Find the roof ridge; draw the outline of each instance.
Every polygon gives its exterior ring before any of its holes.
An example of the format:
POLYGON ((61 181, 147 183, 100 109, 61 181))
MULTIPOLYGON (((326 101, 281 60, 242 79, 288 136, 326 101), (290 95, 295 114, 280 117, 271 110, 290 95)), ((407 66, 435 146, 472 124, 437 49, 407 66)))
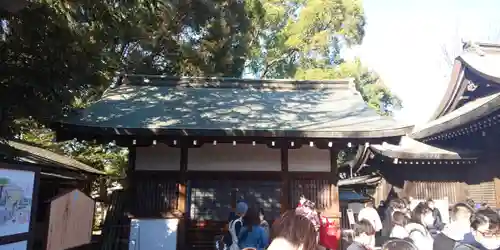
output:
POLYGON ((240 78, 218 77, 180 77, 161 75, 148 75, 126 74, 124 77, 123 84, 130 85, 146 85, 172 87, 225 88, 258 88, 281 89, 352 89, 356 89, 353 78, 328 80, 306 80, 284 79, 256 79, 240 78))

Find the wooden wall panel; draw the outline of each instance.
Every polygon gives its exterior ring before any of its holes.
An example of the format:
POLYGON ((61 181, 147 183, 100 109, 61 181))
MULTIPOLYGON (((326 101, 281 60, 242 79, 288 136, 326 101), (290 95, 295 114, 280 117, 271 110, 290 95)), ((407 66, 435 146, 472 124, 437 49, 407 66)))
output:
POLYGON ((458 202, 464 201, 467 197, 466 192, 466 184, 459 182, 427 182, 421 181, 417 182, 407 181, 404 188, 404 196, 411 196, 417 199, 443 199, 444 197, 448 197, 448 202, 451 204, 458 202))
POLYGON ((496 202, 495 183, 494 181, 490 181, 488 182, 484 182, 477 184, 470 184, 468 187, 468 197, 473 200, 477 203, 486 203, 492 207, 496 207, 496 202))
POLYGON ((292 209, 298 205, 300 196, 303 194, 306 198, 316 202, 316 207, 320 210, 327 209, 339 203, 334 200, 334 194, 335 190, 327 179, 320 180, 308 179, 293 179, 291 186, 291 201, 292 209))
POLYGON ((495 202, 495 206, 496 208, 500 208, 500 180, 497 176, 496 178, 494 178, 495 197, 496 198, 495 202))
POLYGON ((376 205, 380 204, 381 201, 386 201, 388 198, 392 187, 393 186, 384 179, 382 179, 375 189, 373 196, 375 204, 376 205))
POLYGON ((330 154, 329 150, 319 149, 315 147, 304 146, 297 149, 288 149, 288 171, 293 172, 330 172, 330 154))
POLYGON ((280 150, 268 148, 266 145, 258 144, 254 146, 250 144, 238 144, 236 145, 224 143, 220 143, 216 145, 210 144, 206 144, 199 148, 189 148, 188 153, 188 171, 281 171, 281 165, 280 150))
POLYGON ((138 170, 168 171, 176 171, 180 170, 180 164, 179 164, 181 156, 180 148, 174 148, 164 144, 158 144, 158 145, 147 147, 136 147, 135 164, 135 169, 138 170))
POLYGON ((135 178, 133 188, 132 186, 130 204, 133 217, 142 218, 164 218, 171 217, 171 213, 177 211, 178 207, 177 201, 178 199, 178 185, 175 180, 171 180, 159 178, 135 178))

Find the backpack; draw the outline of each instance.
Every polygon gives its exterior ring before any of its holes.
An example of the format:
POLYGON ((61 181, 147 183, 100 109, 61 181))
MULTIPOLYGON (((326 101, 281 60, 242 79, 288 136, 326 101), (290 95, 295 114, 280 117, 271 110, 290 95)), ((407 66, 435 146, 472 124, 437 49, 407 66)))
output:
POLYGON ((410 238, 401 239, 397 238, 390 238, 388 241, 383 244, 382 249, 406 249, 418 249, 414 243, 410 238))
POLYGON ((464 243, 461 243, 459 242, 455 244, 454 249, 461 249, 466 250, 464 249, 471 250, 480 250, 474 246, 464 243))
POLYGON ((408 237, 409 239, 411 237, 412 234, 412 233, 417 232, 421 234, 422 236, 426 237, 430 236, 430 232, 426 231, 423 231, 417 228, 415 228, 411 229, 408 233, 409 236, 410 236, 410 237, 408 237))
POLYGON ((230 246, 228 250, 240 250, 239 246, 238 245, 238 236, 236 233, 236 223, 242 223, 242 218, 239 218, 234 220, 229 223, 229 232, 231 236, 232 241, 230 246))

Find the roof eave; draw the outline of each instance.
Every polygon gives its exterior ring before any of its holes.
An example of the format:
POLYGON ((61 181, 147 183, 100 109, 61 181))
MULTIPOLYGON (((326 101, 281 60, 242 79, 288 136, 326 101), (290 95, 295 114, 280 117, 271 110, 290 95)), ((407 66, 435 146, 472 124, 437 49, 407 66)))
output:
POLYGON ((387 158, 407 160, 423 160, 432 161, 447 160, 451 161, 456 160, 458 161, 463 160, 476 160, 479 152, 465 151, 461 150, 457 151, 454 149, 432 146, 415 140, 406 136, 402 138, 400 145, 387 144, 389 143, 374 145, 370 145, 370 151, 376 154, 387 158))
POLYGON ((298 130, 292 129, 288 130, 270 129, 266 130, 260 129, 227 129, 223 128, 219 129, 188 128, 184 129, 180 128, 116 128, 88 126, 81 126, 76 124, 62 123, 57 123, 52 127, 56 132, 56 136, 58 140, 67 140, 75 138, 86 140, 90 138, 109 137, 136 137, 153 138, 158 136, 167 137, 184 137, 188 136, 193 137, 264 137, 317 138, 346 139, 353 139, 357 138, 364 139, 380 139, 398 137, 402 136, 411 132, 414 126, 411 125, 389 128, 385 130, 371 130, 369 129, 362 131, 328 130, 330 131, 318 130, 298 130))
MULTIPOLYGON (((452 116, 458 113, 455 117, 450 118, 447 120, 445 116, 438 118, 443 119, 442 121, 436 120, 431 122, 429 126, 424 126, 424 127, 414 131, 409 135, 412 138, 418 140, 424 140, 428 138, 457 128, 474 122, 474 121, 479 120, 495 112, 500 109, 500 92, 483 98, 490 98, 487 100, 483 101, 476 107, 460 114, 461 109, 467 107, 464 106, 452 112, 447 114, 446 116, 452 116)), ((465 105, 473 105, 475 103, 472 102, 465 105)), ((476 102, 483 100, 481 99, 477 99, 476 102)))
POLYGON ((44 166, 50 168, 59 168, 65 171, 67 171, 89 175, 98 176, 106 175, 106 173, 102 172, 76 160, 63 155, 58 154, 51 151, 24 143, 16 141, 4 141, 4 146, 10 149, 14 154, 9 157, 16 157, 20 159, 18 163, 22 164, 23 163, 35 164, 40 166, 44 166), (17 153, 22 152, 27 155, 17 155, 16 151, 17 153), (70 163, 76 164, 81 166, 74 166, 70 163))
POLYGON ((412 160, 433 160, 431 161, 438 160, 447 160, 451 161, 455 160, 459 161, 464 160, 476 160, 479 158, 476 156, 469 155, 463 156, 459 153, 454 154, 436 153, 413 152, 409 150, 401 151, 386 150, 382 150, 372 147, 371 146, 370 150, 375 153, 391 159, 412 160))
POLYGON ((471 71, 485 79, 497 84, 500 84, 500 78, 489 74, 480 70, 477 68, 472 64, 466 60, 463 56, 459 56, 457 59, 461 61, 465 66, 466 68, 471 70, 471 71))

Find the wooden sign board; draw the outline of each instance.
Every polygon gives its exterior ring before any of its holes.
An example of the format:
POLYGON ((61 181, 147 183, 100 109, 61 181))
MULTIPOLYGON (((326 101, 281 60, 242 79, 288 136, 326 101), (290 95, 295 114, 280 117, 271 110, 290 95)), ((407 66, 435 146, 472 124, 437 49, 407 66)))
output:
POLYGON ((83 245, 88 244, 91 242, 93 220, 94 214, 95 204, 94 200, 79 190, 75 189, 58 197, 51 201, 50 208, 49 226, 48 230, 47 239, 46 250, 55 250, 66 249, 83 245))

